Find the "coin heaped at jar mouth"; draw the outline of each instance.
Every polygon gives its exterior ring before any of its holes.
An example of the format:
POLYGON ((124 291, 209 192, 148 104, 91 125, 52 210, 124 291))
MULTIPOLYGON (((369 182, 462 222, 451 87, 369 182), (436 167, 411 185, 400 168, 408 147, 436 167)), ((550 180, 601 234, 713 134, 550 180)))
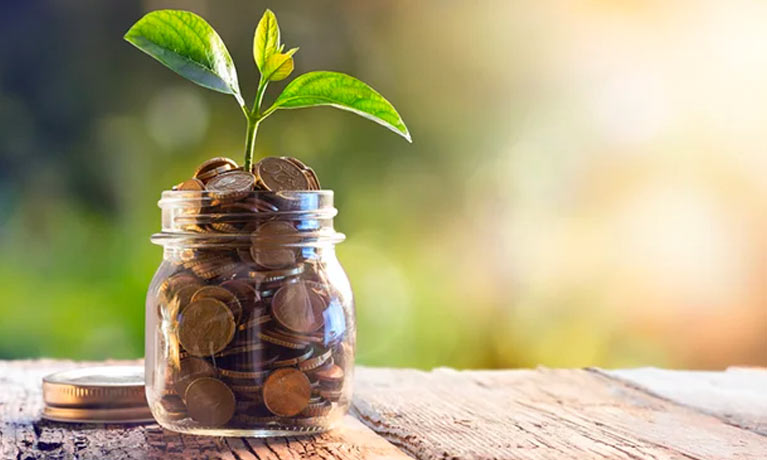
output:
POLYGON ((164 261, 154 279, 147 298, 147 398, 160 425, 176 431, 201 434, 267 436, 320 432, 330 428, 349 408, 355 336, 353 302, 348 281, 334 254, 334 245, 345 238, 333 228, 333 191, 321 190, 315 173, 298 159, 266 158, 254 166, 252 173, 241 170, 233 161, 218 157, 203 163, 193 177, 161 195, 162 229, 151 240, 164 246, 164 261), (291 190, 298 186, 308 190, 291 190))

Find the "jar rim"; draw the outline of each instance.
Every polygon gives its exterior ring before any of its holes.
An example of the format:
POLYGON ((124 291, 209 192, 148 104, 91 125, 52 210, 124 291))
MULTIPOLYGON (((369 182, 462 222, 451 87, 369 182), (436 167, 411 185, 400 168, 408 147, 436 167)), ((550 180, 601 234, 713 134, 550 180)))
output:
MULTIPOLYGON (((307 197, 312 197, 325 198, 324 204, 332 206, 334 191, 330 189, 324 189, 322 190, 275 191, 251 191, 243 195, 240 199, 256 198, 289 199, 299 199, 307 197)), ((201 200, 208 200, 213 201, 217 199, 216 193, 205 190, 201 191, 183 190, 166 190, 161 193, 161 198, 158 202, 158 206, 163 209, 166 205, 170 206, 174 205, 183 206, 184 202, 188 202, 197 204, 201 200)))
POLYGON ((174 222, 168 225, 163 217, 163 230, 153 235, 150 241, 160 245, 199 246, 232 245, 238 246, 250 244, 303 247, 337 243, 345 240, 345 235, 334 230, 332 226, 332 220, 338 212, 333 204, 334 190, 270 191, 252 191, 238 196, 229 203, 215 192, 205 191, 167 190, 162 192, 158 205, 163 211, 164 217, 168 212, 174 222), (179 223, 208 225, 217 222, 222 222, 222 218, 229 222, 246 222, 252 220, 268 221, 273 220, 296 221, 331 221, 329 226, 320 225, 313 228, 301 231, 294 235, 259 236, 252 231, 236 231, 219 233, 187 231, 179 223), (220 206, 240 207, 246 203, 247 211, 235 209, 222 213, 216 209, 220 206))

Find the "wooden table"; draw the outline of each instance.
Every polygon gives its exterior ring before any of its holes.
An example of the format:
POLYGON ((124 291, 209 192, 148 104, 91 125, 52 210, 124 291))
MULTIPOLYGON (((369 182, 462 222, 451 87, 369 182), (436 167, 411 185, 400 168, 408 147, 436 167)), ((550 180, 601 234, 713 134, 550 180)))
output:
POLYGON ((315 458, 321 459, 402 458, 446 459, 457 458, 547 459, 552 458, 595 459, 767 459, 767 369, 736 368, 721 372, 668 371, 650 368, 633 370, 551 369, 488 371, 459 371, 443 368, 427 372, 407 369, 357 368, 354 407, 339 429, 321 436, 269 439, 195 437, 168 432, 155 425, 86 425, 54 423, 39 419, 42 406, 40 380, 46 373, 92 363, 43 360, 35 361, 0 361, 0 459, 128 459, 161 458, 166 460, 220 458, 236 460, 315 458))

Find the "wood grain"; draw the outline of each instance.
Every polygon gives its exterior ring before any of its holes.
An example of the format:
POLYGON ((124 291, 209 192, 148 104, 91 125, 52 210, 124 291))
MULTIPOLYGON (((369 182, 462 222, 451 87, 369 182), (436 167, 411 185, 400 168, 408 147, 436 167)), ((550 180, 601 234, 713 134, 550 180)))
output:
POLYGON ((53 423, 39 419, 42 407, 40 380, 47 373, 76 366, 99 364, 44 360, 40 361, 0 361, 0 459, 191 459, 274 460, 307 458, 330 459, 409 459, 405 452, 422 459, 551 459, 717 459, 767 459, 767 437, 762 432, 765 371, 735 375, 741 372, 711 373, 648 370, 630 371, 570 370, 459 371, 440 368, 431 372, 358 367, 353 412, 360 420, 348 416, 340 429, 320 436, 270 439, 194 437, 165 431, 156 425, 88 425, 53 423))
POLYGON ((767 436, 767 368, 729 368, 725 372, 703 371, 675 371, 653 368, 634 369, 606 371, 596 370, 606 375, 618 378, 637 387, 656 395, 715 416, 729 423, 767 436))
POLYGON ((39 415, 42 409, 41 378, 48 373, 89 364, 63 361, 0 361, 0 459, 118 459, 204 459, 259 460, 306 459, 400 459, 411 458, 350 416, 346 417, 342 427, 324 435, 264 440, 249 438, 213 438, 177 434, 164 430, 155 424, 139 425, 91 425, 58 423, 42 420, 39 415))
POLYGON ((568 458, 587 459, 764 459, 767 455, 767 437, 726 424, 717 418, 648 394, 618 380, 586 370, 457 371, 449 369, 429 371, 359 368, 353 411, 363 422, 404 450, 421 459, 465 458, 470 459, 493 458, 526 459, 568 458))

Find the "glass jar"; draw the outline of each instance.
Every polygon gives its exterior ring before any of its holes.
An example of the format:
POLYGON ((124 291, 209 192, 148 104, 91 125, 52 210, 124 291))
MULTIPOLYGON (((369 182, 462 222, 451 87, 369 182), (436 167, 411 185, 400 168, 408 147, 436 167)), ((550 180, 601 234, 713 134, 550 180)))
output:
POLYGON ((215 194, 205 191, 165 191, 159 203, 162 213, 162 232, 153 235, 152 241, 164 247, 164 259, 152 280, 146 301, 146 394, 152 413, 161 426, 177 432, 222 436, 277 436, 326 431, 347 412, 351 399, 356 327, 352 293, 347 277, 335 255, 334 245, 345 238, 333 229, 333 191, 252 192, 238 196, 215 194))

